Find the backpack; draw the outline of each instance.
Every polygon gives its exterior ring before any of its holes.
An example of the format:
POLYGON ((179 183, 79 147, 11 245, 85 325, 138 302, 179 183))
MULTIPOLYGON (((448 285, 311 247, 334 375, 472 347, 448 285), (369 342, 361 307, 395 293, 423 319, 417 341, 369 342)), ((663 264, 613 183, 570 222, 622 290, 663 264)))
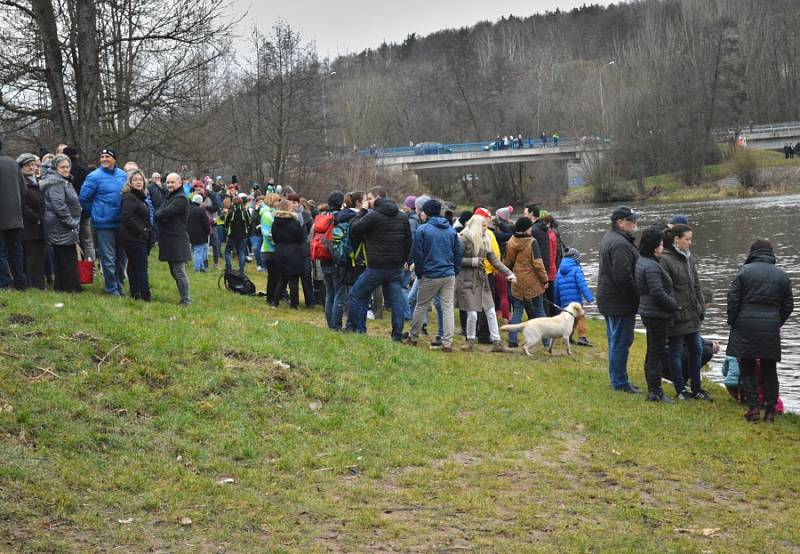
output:
POLYGON ((333 258, 338 264, 342 265, 349 261, 351 265, 355 265, 353 258, 353 251, 352 244, 350 240, 350 222, 340 222, 333 227, 332 234, 332 248, 333 258))
POLYGON ((218 279, 218 287, 222 288, 221 284, 224 280, 225 288, 235 293, 250 296, 256 295, 256 288, 254 284, 247 276, 240 272, 231 270, 231 271, 226 270, 218 279))
POLYGON ((312 261, 329 261, 333 260, 333 256, 331 247, 333 239, 334 217, 333 213, 325 213, 317 216, 314 221, 310 246, 310 257, 312 261))

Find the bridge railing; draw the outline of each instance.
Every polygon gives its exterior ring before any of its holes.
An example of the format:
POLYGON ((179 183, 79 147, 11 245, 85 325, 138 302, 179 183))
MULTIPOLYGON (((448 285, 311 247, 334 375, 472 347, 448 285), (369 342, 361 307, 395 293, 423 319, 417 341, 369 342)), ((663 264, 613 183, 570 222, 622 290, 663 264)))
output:
MULTIPOLYGON (((359 156, 379 158, 385 158, 411 156, 426 156, 487 151, 522 150, 554 148, 555 144, 552 138, 548 137, 547 142, 543 143, 542 139, 523 139, 522 149, 515 140, 509 148, 501 148, 497 145, 497 141, 489 141, 443 144, 436 148, 437 152, 421 152, 414 146, 382 148, 369 148, 356 151, 359 156)), ((610 140, 602 137, 585 137, 583 138, 563 138, 559 140, 558 147, 564 147, 590 146, 610 143, 610 140)))
POLYGON ((716 136, 731 137, 738 131, 745 134, 768 133, 775 133, 785 131, 789 131, 800 132, 800 121, 795 122, 785 122, 773 124, 767 124, 744 126, 738 129, 733 127, 713 129, 712 134, 716 136))

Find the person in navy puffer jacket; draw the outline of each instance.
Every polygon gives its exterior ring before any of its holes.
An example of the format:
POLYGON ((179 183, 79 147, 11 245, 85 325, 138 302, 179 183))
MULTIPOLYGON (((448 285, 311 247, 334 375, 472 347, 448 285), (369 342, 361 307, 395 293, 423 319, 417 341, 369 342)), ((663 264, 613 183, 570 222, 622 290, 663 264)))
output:
POLYGON ((90 213, 97 240, 97 254, 103 270, 106 293, 115 296, 123 296, 124 272, 126 261, 123 249, 118 245, 117 236, 121 221, 122 189, 127 179, 127 174, 117 167, 116 154, 112 149, 103 149, 100 154, 100 167, 88 174, 80 190, 80 202, 84 211, 90 213))
MULTIPOLYGON (((565 308, 570 302, 576 302, 583 305, 583 299, 590 303, 594 303, 594 298, 588 285, 583 271, 579 262, 582 254, 574 248, 569 248, 566 252, 559 268, 554 289, 554 304, 565 308)), ((578 332, 579 338, 576 344, 583 346, 593 346, 588 340, 585 318, 581 318, 576 321, 576 328, 578 332)))

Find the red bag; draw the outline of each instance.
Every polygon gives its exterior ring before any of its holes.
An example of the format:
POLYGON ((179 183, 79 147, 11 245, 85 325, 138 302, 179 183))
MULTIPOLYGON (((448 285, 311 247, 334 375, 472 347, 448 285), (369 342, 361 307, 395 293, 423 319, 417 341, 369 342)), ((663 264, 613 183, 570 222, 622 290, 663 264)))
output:
POLYGON ((77 253, 78 255, 77 268, 81 285, 93 284, 94 266, 94 262, 90 260, 83 260, 83 253, 80 246, 76 245, 77 253))
POLYGON ((315 219, 313 225, 312 239, 310 245, 310 257, 312 261, 329 261, 333 259, 331 251, 332 237, 332 232, 334 225, 334 215, 331 213, 319 214, 315 219))
POLYGON ((79 260, 77 263, 78 271, 81 285, 93 284, 93 277, 94 269, 92 261, 84 260, 79 260))

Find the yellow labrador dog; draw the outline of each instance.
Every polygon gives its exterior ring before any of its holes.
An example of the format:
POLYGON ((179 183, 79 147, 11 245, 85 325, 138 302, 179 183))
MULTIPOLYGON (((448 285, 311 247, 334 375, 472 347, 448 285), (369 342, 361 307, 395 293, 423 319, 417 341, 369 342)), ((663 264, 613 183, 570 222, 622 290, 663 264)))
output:
MULTIPOLYGON (((543 339, 547 338, 551 339, 562 338, 566 346, 567 354, 571 356, 569 340, 575 321, 579 318, 586 317, 583 307, 578 302, 572 302, 564 308, 559 315, 552 317, 531 319, 523 323, 502 326, 500 330, 509 331, 522 331, 525 341, 522 347, 528 356, 532 356, 530 349, 543 339)), ((548 352, 552 354, 554 340, 551 340, 548 352)))

